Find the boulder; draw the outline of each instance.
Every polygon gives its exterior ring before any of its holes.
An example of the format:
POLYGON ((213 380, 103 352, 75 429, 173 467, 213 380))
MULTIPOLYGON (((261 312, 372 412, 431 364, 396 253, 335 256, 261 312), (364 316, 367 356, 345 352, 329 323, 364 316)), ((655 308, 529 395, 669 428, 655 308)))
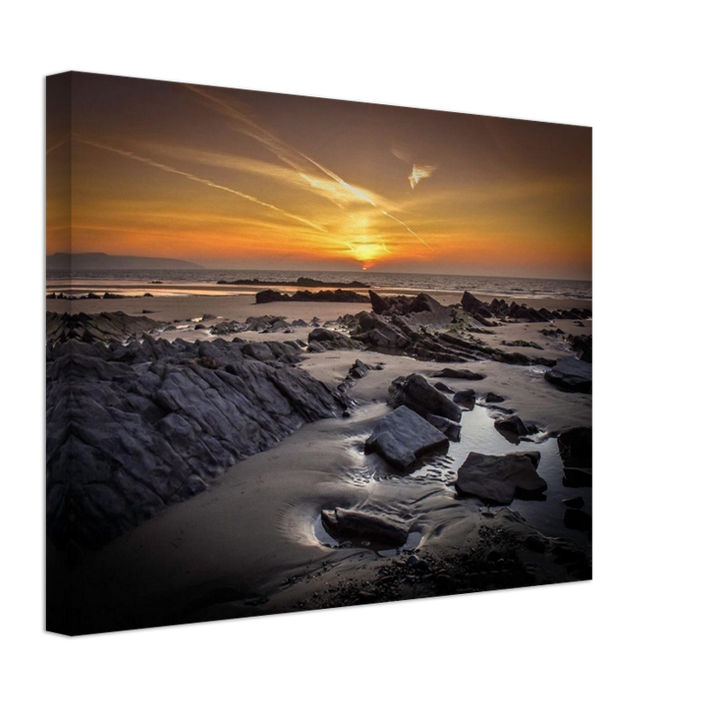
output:
POLYGON ((454 394, 456 391, 445 384, 441 382, 438 382, 434 384, 435 388, 443 393, 454 394))
POLYGON ((521 452, 495 456, 471 452, 459 470, 455 488, 459 493, 477 496, 487 505, 509 505, 515 497, 528 498, 539 497, 547 488, 547 484, 536 472, 540 457, 540 452, 521 452))
POLYGON ((365 443, 365 453, 376 452, 389 463, 397 468, 403 470, 409 467, 423 454, 447 444, 447 437, 435 427, 415 412, 403 405, 381 419, 376 425, 371 435, 365 443))

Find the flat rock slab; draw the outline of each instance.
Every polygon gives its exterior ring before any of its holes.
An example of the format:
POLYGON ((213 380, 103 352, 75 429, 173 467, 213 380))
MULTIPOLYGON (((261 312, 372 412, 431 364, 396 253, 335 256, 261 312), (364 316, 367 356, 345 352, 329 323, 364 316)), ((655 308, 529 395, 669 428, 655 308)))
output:
POLYGON ((515 497, 537 497, 547 489, 547 483, 538 475, 536 470, 540 457, 540 452, 520 452, 497 456, 471 452, 459 470, 455 489, 462 494, 468 494, 476 496, 489 505, 509 505, 515 497))
POLYGON ((423 454, 448 443, 448 438, 438 429, 415 412, 404 406, 400 406, 391 413, 380 420, 375 427, 365 446, 366 453, 375 452, 395 467, 404 470, 414 463, 423 454))
POLYGON ((564 391, 569 392, 592 393, 592 364, 573 357, 567 357, 557 361, 556 365, 545 373, 545 379, 552 384, 564 391))
POLYGON ((383 516, 355 510, 336 508, 332 510, 323 510, 321 515, 323 524, 328 533, 338 540, 364 540, 389 547, 400 547, 407 542, 408 530, 405 525, 383 516))

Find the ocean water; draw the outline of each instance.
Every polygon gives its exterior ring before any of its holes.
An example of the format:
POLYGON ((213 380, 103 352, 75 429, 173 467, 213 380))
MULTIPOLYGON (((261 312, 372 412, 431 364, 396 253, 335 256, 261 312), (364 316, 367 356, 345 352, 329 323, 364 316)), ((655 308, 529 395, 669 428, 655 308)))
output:
MULTIPOLYGON (((91 291, 113 291, 116 287, 123 291, 146 287, 151 290, 166 290, 169 295, 174 285, 182 290, 178 293, 228 294, 228 289, 213 288, 219 280, 258 279, 264 282, 293 282, 302 276, 328 282, 348 282, 359 281, 381 291, 395 291, 412 290, 430 292, 470 292, 501 297, 548 298, 592 300, 592 283, 587 281, 497 277, 458 275, 405 273, 269 270, 207 270, 121 270, 69 271, 47 270, 47 292, 62 291, 68 294, 82 294, 91 291)), ((237 285, 237 291, 253 292, 268 286, 237 285)))

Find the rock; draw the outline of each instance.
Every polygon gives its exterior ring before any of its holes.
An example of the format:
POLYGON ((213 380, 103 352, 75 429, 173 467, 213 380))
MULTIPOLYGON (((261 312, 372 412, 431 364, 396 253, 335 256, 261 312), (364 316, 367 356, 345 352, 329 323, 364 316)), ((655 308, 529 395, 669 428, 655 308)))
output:
POLYGON ((528 435, 530 433, 527 427, 517 415, 511 415, 513 416, 497 419, 494 424, 495 428, 502 433, 513 435, 519 437, 528 435))
POLYGON ((559 360, 553 368, 545 373, 545 379, 560 389, 567 392, 592 393, 592 364, 577 359, 573 357, 568 357, 559 360))
POLYGON ((173 503, 194 495, 235 462, 272 447, 305 423, 342 414, 348 401, 302 370, 283 363, 293 348, 278 341, 261 345, 264 361, 249 356, 244 342, 163 340, 144 335, 125 344, 97 340, 109 332, 119 333, 125 320, 101 315, 54 321, 47 332, 56 338, 48 342, 46 364, 47 531, 50 541, 61 547, 72 541, 83 547, 99 547, 173 503), (91 343, 76 338, 81 330, 87 333, 91 343))
POLYGON ((530 342, 523 340, 508 341, 502 340, 502 345, 510 347, 521 347, 532 348, 541 350, 544 348, 538 344, 534 342, 530 342))
POLYGON ((531 550, 535 552, 541 553, 545 552, 545 544, 539 536, 535 535, 528 535, 525 542, 526 546, 531 550))
POLYGON ((388 547, 400 547, 407 542, 408 531, 404 524, 395 521, 383 516, 355 510, 336 508, 332 510, 323 510, 321 514, 323 524, 330 535, 337 539, 360 541, 365 540, 388 547))
POLYGON ((451 388, 445 384, 441 382, 439 382, 434 384, 434 387, 438 390, 444 393, 453 394, 455 393, 455 390, 451 388))
POLYGON ((559 452, 564 464, 571 467, 588 468, 592 467, 592 427, 577 427, 563 432, 559 434, 557 439, 559 452))
POLYGON ((59 343, 72 339, 84 341, 88 343, 99 342, 124 342, 131 338, 162 328, 165 324, 143 316, 133 316, 120 312, 107 312, 91 315, 85 313, 67 314, 60 314, 52 312, 46 312, 46 337, 48 342, 52 344, 59 343))
POLYGON ((292 301, 303 302, 330 302, 353 303, 366 303, 370 301, 368 297, 352 291, 340 289, 332 290, 321 290, 316 292, 312 292, 307 290, 299 290, 291 295, 274 290, 268 289, 256 293, 256 304, 264 304, 274 302, 292 301))
POLYGON ((570 508, 580 509, 584 507, 584 499, 578 496, 578 497, 567 498, 562 500, 563 504, 570 508))
POLYGON ((572 487, 587 487, 592 486, 592 427, 578 427, 562 432, 558 437, 558 447, 564 466, 564 485, 572 487))
POLYGON ((578 358, 582 361, 592 363, 592 335, 587 335, 583 334, 576 336, 570 334, 565 338, 572 348, 572 349, 578 353, 578 358))
POLYGON ((365 443, 365 453, 376 452, 390 464, 403 470, 410 466, 423 454, 447 444, 447 437, 429 422, 425 420, 406 406, 400 406, 377 423, 371 435, 365 443))
POLYGON ((418 374, 411 374, 410 376, 397 378, 390 385, 388 402, 393 407, 406 406, 425 418, 429 413, 445 417, 456 422, 460 421, 462 412, 458 405, 451 401, 428 383, 424 377, 418 374))
POLYGON ((547 484, 537 473, 536 469, 540 458, 539 452, 521 452, 495 456, 471 452, 459 470, 456 485, 457 491, 462 494, 475 495, 488 505, 509 505, 516 496, 527 498, 537 497, 547 489, 547 484))
POLYGON ((485 402, 489 404, 496 403, 501 403, 505 401, 505 397, 490 392, 485 395, 485 402))
POLYGON ((432 414, 429 414, 426 419, 431 424, 443 433, 450 440, 454 442, 458 442, 460 438, 461 427, 462 426, 444 417, 432 414))
POLYGON ((467 389, 456 393, 453 397, 453 401, 460 406, 469 410, 472 410, 475 406, 477 395, 475 391, 470 389, 467 389))
POLYGON ((308 338, 308 344, 316 344, 323 350, 327 350, 350 349, 357 348, 357 345, 347 336, 339 332, 327 329, 317 328, 309 333, 308 338))
POLYGON ((592 519, 590 515, 584 511, 574 508, 568 508, 565 513, 564 522, 567 528, 589 532, 592 528, 592 519))
POLYGON ((485 374, 480 373, 468 370, 469 369, 457 369, 445 368, 440 371, 432 374, 432 377, 437 378, 452 378, 470 380, 482 380, 486 378, 485 374))
POLYGON ((563 485, 572 488, 592 487, 592 473, 590 469, 585 469, 569 467, 564 467, 563 485))

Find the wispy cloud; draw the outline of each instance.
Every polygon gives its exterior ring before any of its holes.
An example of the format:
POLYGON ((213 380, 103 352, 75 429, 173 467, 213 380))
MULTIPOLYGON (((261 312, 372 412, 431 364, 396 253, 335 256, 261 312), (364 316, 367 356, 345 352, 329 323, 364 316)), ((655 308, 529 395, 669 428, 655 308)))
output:
POLYGON ((412 171, 408 178, 412 189, 415 189, 421 180, 430 178, 436 170, 436 166, 432 165, 419 165, 413 164, 412 171))
POLYGON ((122 156, 166 172, 177 175, 212 188, 229 193, 309 226, 321 232, 327 231, 324 227, 307 219, 287 211, 277 206, 235 189, 157 161, 137 154, 133 152, 119 148, 74 134, 73 139, 81 143, 122 156))
POLYGON ((192 85, 186 87, 206 100, 217 110, 231 120, 236 129, 252 138, 261 144, 277 158, 291 168, 311 187, 337 205, 342 208, 349 198, 361 201, 377 209, 379 213, 402 226, 427 248, 432 250, 431 246, 409 226, 394 215, 366 190, 353 186, 332 170, 272 134, 238 108, 205 88, 192 85), (328 177, 335 186, 331 189, 329 188, 328 177))

